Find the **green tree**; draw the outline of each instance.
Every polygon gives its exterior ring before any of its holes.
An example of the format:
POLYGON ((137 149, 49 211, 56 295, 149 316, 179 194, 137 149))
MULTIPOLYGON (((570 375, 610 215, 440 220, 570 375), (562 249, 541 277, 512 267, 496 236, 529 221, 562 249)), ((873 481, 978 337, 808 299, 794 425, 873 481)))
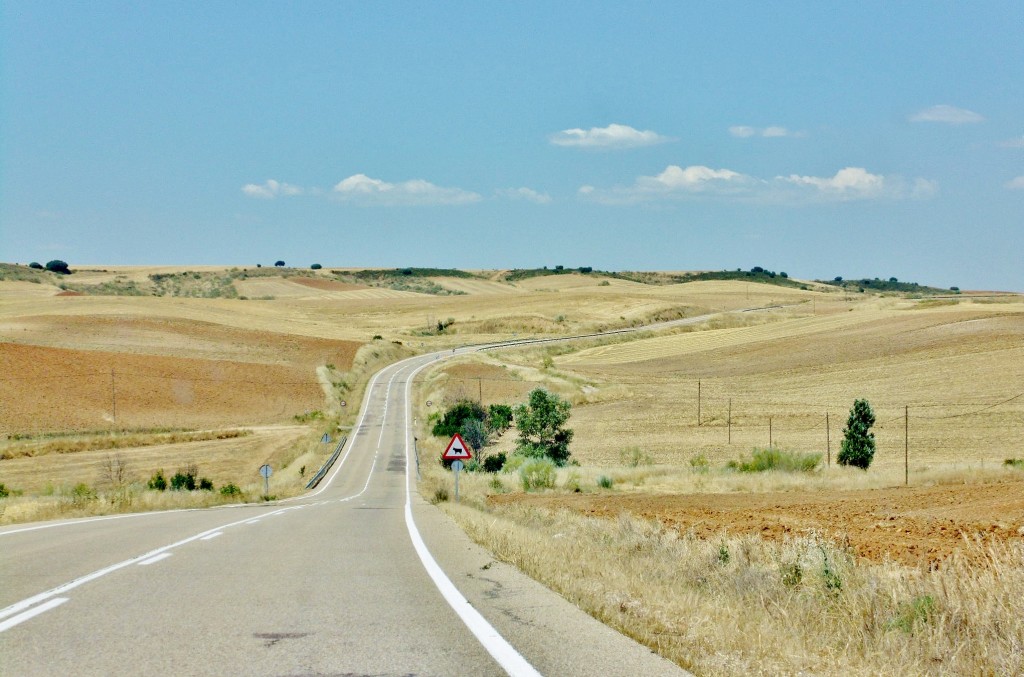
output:
POLYGON ((464 441, 473 451, 478 456, 483 448, 489 444, 489 437, 488 432, 484 425, 483 421, 475 418, 469 418, 464 421, 460 433, 464 441))
POLYGON ((547 457, 560 466, 564 466, 570 457, 569 444, 573 437, 573 430, 564 427, 570 416, 571 404, 554 394, 538 387, 530 393, 528 403, 517 406, 514 413, 516 425, 519 431, 519 442, 515 453, 530 457, 547 457))
POLYGON ((870 432, 870 428, 874 425, 876 418, 867 400, 858 398, 851 409, 844 432, 844 437, 837 460, 840 465, 851 465, 866 470, 871 464, 875 451, 875 442, 874 433, 870 432))
POLYGON ((45 269, 52 272, 60 274, 70 274, 69 264, 61 260, 51 260, 45 265, 45 269))
POLYGON ((487 426, 490 431, 497 432, 503 432, 510 427, 513 419, 513 415, 512 406, 501 404, 492 404, 488 406, 487 426))
POLYGON ((441 420, 437 421, 432 429, 432 435, 440 437, 449 437, 457 433, 461 433, 466 420, 474 419, 481 422, 485 420, 486 413, 482 406, 475 401, 463 399, 457 402, 447 410, 441 420))

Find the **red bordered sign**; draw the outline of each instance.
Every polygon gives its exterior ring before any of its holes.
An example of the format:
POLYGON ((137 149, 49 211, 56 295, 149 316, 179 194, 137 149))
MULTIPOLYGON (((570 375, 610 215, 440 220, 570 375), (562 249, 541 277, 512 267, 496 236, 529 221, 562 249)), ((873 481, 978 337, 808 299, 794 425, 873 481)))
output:
POLYGON ((465 443, 460 434, 456 433, 452 438, 447 447, 442 457, 445 460, 468 460, 472 458, 472 453, 468 445, 465 443))

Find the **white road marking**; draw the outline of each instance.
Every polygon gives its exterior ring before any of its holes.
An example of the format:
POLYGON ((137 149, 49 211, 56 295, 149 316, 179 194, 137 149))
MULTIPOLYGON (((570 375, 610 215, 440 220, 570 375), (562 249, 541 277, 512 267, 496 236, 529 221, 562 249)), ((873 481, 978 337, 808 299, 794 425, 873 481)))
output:
POLYGON ((224 532, 218 531, 201 538, 198 540, 208 541, 223 535, 224 532))
POLYGON ((1 633, 13 627, 38 615, 61 605, 70 600, 67 598, 54 598, 40 605, 0 623, 0 633, 1 633))
POLYGON ((147 566, 155 563, 172 556, 172 553, 168 552, 164 552, 159 554, 142 561, 138 562, 138 566, 147 566))
POLYGON ((409 425, 411 406, 411 384, 416 374, 433 362, 427 362, 411 372, 406 380, 406 399, 405 426, 406 486, 405 521, 415 550, 427 572, 443 597, 485 649, 508 674, 514 677, 540 677, 540 673, 473 607, 447 576, 430 553, 414 521, 411 503, 411 476, 410 443, 411 429, 409 425))

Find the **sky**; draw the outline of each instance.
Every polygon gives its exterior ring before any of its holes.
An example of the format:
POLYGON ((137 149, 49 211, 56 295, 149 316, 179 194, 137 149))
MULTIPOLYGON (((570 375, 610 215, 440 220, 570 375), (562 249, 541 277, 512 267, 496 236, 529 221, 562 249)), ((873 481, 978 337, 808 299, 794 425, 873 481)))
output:
POLYGON ((433 2, 65 2, 6 0, 0 5, 0 262, 61 260, 76 264, 268 265, 279 259, 295 266, 513 268, 563 265, 615 270, 769 269, 811 279, 876 277, 971 289, 1024 290, 1024 2, 1008 2, 433 2))

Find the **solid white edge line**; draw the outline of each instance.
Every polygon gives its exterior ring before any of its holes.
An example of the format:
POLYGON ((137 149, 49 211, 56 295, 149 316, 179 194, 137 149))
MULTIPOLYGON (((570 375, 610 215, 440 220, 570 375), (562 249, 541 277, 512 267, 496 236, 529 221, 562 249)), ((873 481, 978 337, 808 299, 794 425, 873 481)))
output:
POLYGON ((414 548, 428 574, 446 601, 494 660, 512 677, 540 677, 540 673, 474 608, 449 579, 430 553, 414 521, 411 504, 410 441, 411 427, 409 423, 411 416, 411 384, 416 374, 434 361, 429 361, 409 373, 406 384, 405 442, 406 478, 405 522, 414 548))
POLYGON ((216 532, 200 538, 199 540, 206 541, 211 540, 220 536, 224 534, 221 530, 216 532))
POLYGON ((13 627, 38 615, 61 605, 69 600, 69 598, 54 598, 40 605, 0 623, 0 633, 1 633, 13 627))
POLYGON ((172 553, 168 552, 164 552, 137 563, 138 566, 147 566, 155 563, 172 556, 172 553))

